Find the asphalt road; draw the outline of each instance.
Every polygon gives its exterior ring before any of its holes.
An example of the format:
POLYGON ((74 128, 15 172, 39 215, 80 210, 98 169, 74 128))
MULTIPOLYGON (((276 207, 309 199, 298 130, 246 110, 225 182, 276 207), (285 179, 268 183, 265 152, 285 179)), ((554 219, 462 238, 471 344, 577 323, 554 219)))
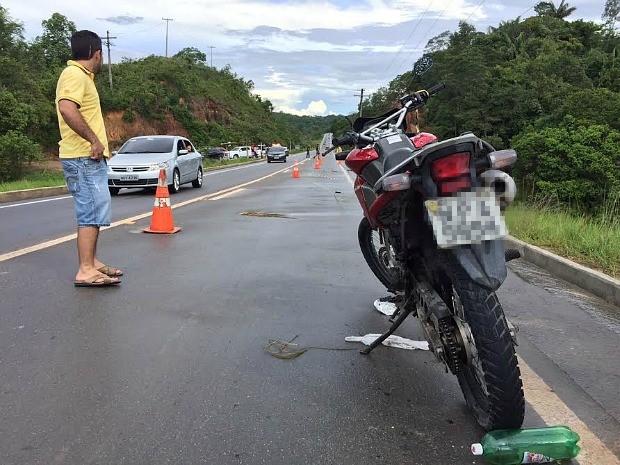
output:
MULTIPOLYGON (((0 209, 0 355, 0 463, 15 464, 482 464, 468 449, 484 435, 467 411, 455 377, 446 373, 429 352, 380 347, 368 357, 358 354, 359 345, 345 342, 344 337, 384 331, 389 322, 373 308, 373 301, 385 294, 358 251, 356 233, 361 214, 345 172, 329 157, 320 171, 305 163, 297 180, 289 172, 275 173, 286 165, 263 163, 208 175, 203 189, 185 188, 171 199, 174 204, 200 199, 174 210, 174 221, 184 229, 173 237, 141 234, 149 219, 124 222, 102 233, 98 250, 102 260, 126 272, 118 289, 76 289, 72 285, 76 265, 75 241, 63 241, 10 259, 8 253, 72 233, 75 228, 71 200, 61 198, 0 209), (291 341, 310 349, 292 361, 273 358, 262 349, 271 340, 291 341), (267 178, 221 195, 208 195, 272 174, 267 178), (241 212, 274 214, 248 217, 241 212)), ((585 450, 579 464, 615 465, 620 448, 620 363, 617 356, 620 328, 618 311, 524 263, 512 265, 508 280, 498 293, 509 318, 519 326, 520 353, 527 401, 525 427, 565 423, 580 429, 585 450)), ((114 220, 119 221, 151 210, 153 195, 135 191, 113 199, 114 220)), ((423 338, 416 319, 409 320, 396 333, 415 340, 423 338)))

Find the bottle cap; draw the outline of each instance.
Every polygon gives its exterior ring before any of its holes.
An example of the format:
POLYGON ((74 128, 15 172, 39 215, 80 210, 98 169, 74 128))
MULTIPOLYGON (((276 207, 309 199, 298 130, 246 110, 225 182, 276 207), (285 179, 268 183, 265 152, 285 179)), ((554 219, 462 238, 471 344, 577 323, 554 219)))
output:
POLYGON ((482 444, 478 443, 476 443, 471 445, 471 450, 474 456, 475 455, 483 455, 483 448, 482 444))

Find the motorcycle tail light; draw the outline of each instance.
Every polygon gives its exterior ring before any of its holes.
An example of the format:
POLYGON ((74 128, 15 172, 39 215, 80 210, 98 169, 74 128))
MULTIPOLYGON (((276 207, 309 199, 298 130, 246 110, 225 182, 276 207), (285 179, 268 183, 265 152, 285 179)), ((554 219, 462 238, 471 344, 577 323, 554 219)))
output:
POLYGON ((411 140, 416 148, 421 148, 430 143, 436 142, 438 140, 436 136, 430 133, 423 132, 418 134, 411 138, 411 140))
POLYGON ((383 180, 382 185, 384 191, 399 191, 409 189, 411 186, 411 180, 410 176, 406 173, 400 173, 400 174, 389 176, 383 180))
POLYGON ((432 176, 438 187, 440 195, 454 193, 471 187, 470 156, 470 152, 459 152, 436 160, 432 163, 431 170, 432 176))

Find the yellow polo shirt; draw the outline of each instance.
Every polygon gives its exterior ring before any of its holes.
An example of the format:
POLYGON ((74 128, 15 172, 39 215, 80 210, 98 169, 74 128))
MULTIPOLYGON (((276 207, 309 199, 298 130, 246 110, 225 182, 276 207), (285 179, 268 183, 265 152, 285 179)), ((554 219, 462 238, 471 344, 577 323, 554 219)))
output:
POLYGON ((85 121, 97 136, 105 148, 104 155, 109 158, 108 143, 98 93, 94 81, 94 74, 75 61, 69 60, 66 67, 62 72, 58 80, 55 101, 61 137, 59 153, 60 158, 74 158, 90 156, 91 144, 71 129, 62 117, 58 109, 58 102, 63 99, 76 102, 85 121))

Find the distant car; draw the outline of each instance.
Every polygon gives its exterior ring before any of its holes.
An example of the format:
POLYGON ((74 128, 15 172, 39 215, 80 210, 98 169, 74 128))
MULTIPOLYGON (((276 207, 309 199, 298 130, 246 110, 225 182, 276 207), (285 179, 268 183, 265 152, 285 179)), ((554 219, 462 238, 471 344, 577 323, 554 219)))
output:
POLYGON ((108 162, 108 184, 111 195, 115 195, 123 188, 137 188, 156 187, 158 183, 158 178, 161 167, 166 170, 167 183, 171 192, 175 193, 179 191, 181 185, 191 182, 194 188, 202 188, 203 178, 202 157, 191 142, 185 138, 178 136, 159 135, 129 138, 108 162))
POLYGON ((289 154, 288 148, 280 146, 272 146, 267 149, 267 162, 270 163, 273 161, 279 161, 286 162, 289 154))
POLYGON ((228 158, 228 152, 225 148, 221 147, 216 147, 209 149, 206 154, 206 158, 213 159, 217 159, 228 158))
POLYGON ((247 146, 238 146, 231 149, 228 153, 228 158, 231 159, 236 159, 241 157, 245 157, 247 158, 252 156, 252 151, 251 147, 247 146))

